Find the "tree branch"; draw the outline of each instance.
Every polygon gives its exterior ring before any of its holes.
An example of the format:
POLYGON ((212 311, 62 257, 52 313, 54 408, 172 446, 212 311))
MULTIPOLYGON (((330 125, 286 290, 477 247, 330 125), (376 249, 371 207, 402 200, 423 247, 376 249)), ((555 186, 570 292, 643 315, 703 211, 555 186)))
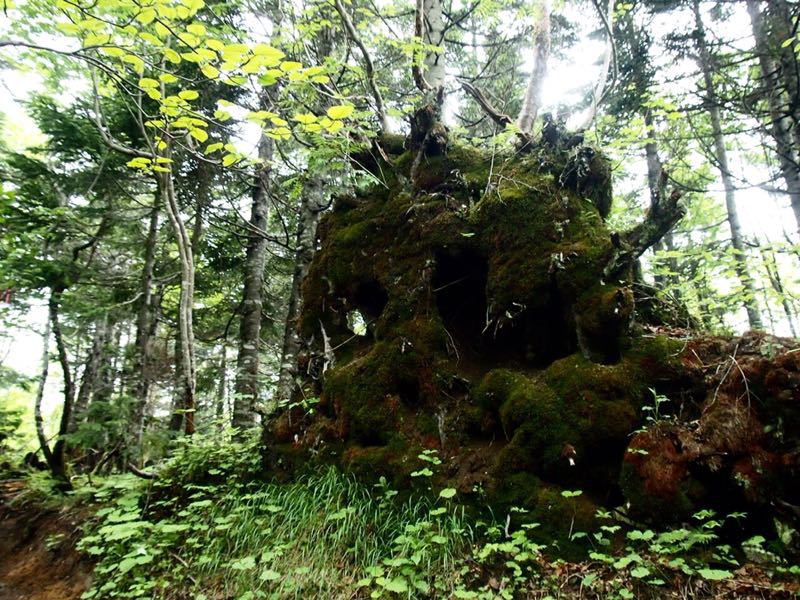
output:
POLYGON ((649 209, 643 221, 623 234, 616 233, 612 235, 614 249, 603 271, 604 279, 608 280, 617 276, 672 229, 677 222, 685 215, 686 208, 679 202, 685 191, 675 187, 670 194, 666 196, 666 186, 668 179, 667 171, 662 170, 659 186, 658 201, 653 203, 649 209))
POLYGON ((347 13, 343 5, 341 0, 335 0, 335 7, 341 18, 345 30, 351 41, 357 45, 363 56, 367 78, 376 106, 376 110, 380 120, 383 133, 390 133, 390 127, 385 110, 383 98, 375 80, 375 71, 373 62, 367 49, 360 38, 354 25, 350 17, 347 13))

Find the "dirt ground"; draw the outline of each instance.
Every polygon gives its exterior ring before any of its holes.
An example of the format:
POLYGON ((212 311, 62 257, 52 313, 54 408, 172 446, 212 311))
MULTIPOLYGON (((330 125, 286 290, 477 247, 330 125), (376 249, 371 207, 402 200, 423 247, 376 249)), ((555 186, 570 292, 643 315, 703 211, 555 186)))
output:
POLYGON ((30 504, 19 506, 9 503, 19 492, 21 485, 18 481, 1 481, 0 486, 0 600, 77 600, 90 584, 91 564, 81 557, 74 547, 79 537, 79 525, 86 515, 81 515, 78 511, 67 509, 60 510, 37 507, 30 504))

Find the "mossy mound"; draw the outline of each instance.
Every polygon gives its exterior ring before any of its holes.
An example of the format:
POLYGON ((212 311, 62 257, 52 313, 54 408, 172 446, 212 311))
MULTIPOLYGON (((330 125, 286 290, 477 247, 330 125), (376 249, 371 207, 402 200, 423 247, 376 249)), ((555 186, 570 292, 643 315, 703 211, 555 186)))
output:
POLYGON ((701 369, 687 361, 687 344, 665 337, 643 336, 633 324, 634 296, 628 271, 603 279, 616 243, 603 218, 611 192, 608 173, 590 171, 608 169, 603 155, 582 148, 515 156, 494 156, 465 146, 422 161, 411 181, 411 153, 358 156, 358 163, 369 169, 373 182, 338 202, 320 225, 318 250, 303 287, 304 303, 299 328, 309 350, 300 360, 305 379, 301 396, 321 398, 312 416, 297 408, 280 413, 267 428, 267 447, 307 448, 309 458, 332 460, 361 475, 385 476, 399 485, 415 485, 411 473, 428 465, 417 457, 425 449, 436 449, 442 460, 437 476, 445 483, 503 509, 521 505, 539 515, 560 514, 556 506, 561 490, 583 489, 580 514, 592 512, 585 507, 623 502, 619 479, 636 504, 654 511, 669 512, 668 502, 658 503, 632 461, 625 459, 632 434, 645 423, 656 393, 669 395, 681 413, 697 415, 708 388, 701 369), (589 172, 576 176, 574 159, 590 155, 589 172))

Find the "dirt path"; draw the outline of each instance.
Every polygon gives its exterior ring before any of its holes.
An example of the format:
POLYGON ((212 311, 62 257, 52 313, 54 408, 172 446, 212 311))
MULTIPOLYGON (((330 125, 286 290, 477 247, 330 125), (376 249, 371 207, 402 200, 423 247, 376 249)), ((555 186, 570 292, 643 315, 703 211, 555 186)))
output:
POLYGON ((29 504, 23 507, 9 506, 9 500, 19 493, 22 484, 17 481, 1 481, 0 486, 0 600, 77 600, 90 584, 91 565, 75 551, 74 545, 79 538, 79 525, 85 516, 75 510, 42 508, 29 504))

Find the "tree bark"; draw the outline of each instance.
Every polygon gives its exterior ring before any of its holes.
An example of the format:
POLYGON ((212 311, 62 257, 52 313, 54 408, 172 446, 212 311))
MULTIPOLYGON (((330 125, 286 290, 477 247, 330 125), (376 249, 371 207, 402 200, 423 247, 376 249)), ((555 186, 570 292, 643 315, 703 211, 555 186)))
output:
POLYGON ((699 0, 694 0, 693 6, 696 29, 696 41, 698 52, 698 61, 703 77, 708 115, 710 120, 714 145, 714 158, 720 174, 725 192, 725 201, 737 275, 745 291, 742 303, 746 311, 751 329, 761 329, 763 325, 760 316, 754 282, 749 272, 744 241, 735 200, 735 187, 729 167, 722 126, 718 100, 713 79, 712 58, 706 42, 705 31, 700 10, 699 0))
POLYGON ((68 431, 73 434, 85 418, 85 414, 88 408, 90 399, 97 384, 99 366, 103 351, 107 341, 107 316, 105 315, 95 320, 95 327, 92 339, 92 344, 85 362, 81 383, 76 399, 68 431))
POLYGON ((55 340, 59 362, 61 366, 64 383, 63 393, 64 399, 57 439, 52 451, 52 470, 54 477, 67 481, 65 454, 66 440, 64 436, 67 434, 73 410, 75 395, 75 385, 70 368, 69 359, 61 327, 59 314, 62 290, 57 287, 51 291, 49 303, 49 315, 53 336, 55 340))
POLYGON ((153 292, 153 282, 161 200, 160 191, 156 191, 150 213, 140 291, 141 295, 136 324, 136 360, 135 364, 136 382, 134 393, 134 405, 132 410, 130 435, 132 447, 138 450, 141 444, 147 402, 150 394, 151 380, 151 359, 154 335, 157 329, 157 307, 156 296, 153 292))
POLYGON ((54 464, 53 455, 48 442, 44 429, 43 417, 41 408, 49 370, 49 360, 50 356, 49 347, 51 332, 51 322, 49 314, 45 324, 45 330, 42 336, 43 346, 41 361, 41 368, 40 377, 35 398, 34 409, 34 416, 37 438, 45 460, 52 473, 54 470, 54 464))
POLYGON ((195 432, 195 397, 196 387, 194 333, 193 326, 194 278, 195 277, 193 248, 189 235, 181 216, 174 187, 174 181, 171 173, 164 173, 160 179, 162 196, 165 200, 167 211, 173 230, 180 257, 181 273, 181 289, 178 320, 181 348, 181 378, 180 387, 183 399, 182 408, 185 412, 184 425, 184 433, 189 436, 195 432))
POLYGON ((168 426, 168 430, 176 433, 180 431, 184 421, 185 416, 184 407, 185 393, 184 389, 185 379, 183 372, 184 365, 183 356, 183 347, 180 330, 178 329, 175 334, 174 357, 174 365, 173 390, 170 420, 168 426))
POLYGON ((522 105, 516 124, 523 133, 530 133, 541 105, 544 79, 546 78, 551 46, 551 0, 543 0, 540 6, 540 13, 536 23, 534 35, 534 51, 535 61, 528 82, 522 105))
POLYGON ((784 286, 774 252, 772 248, 766 249, 759 244, 760 250, 764 266, 769 278, 771 286, 780 299, 782 307, 788 323, 792 337, 797 337, 797 333, 794 318, 794 311, 784 286))
POLYGON ((297 329, 297 321, 300 315, 302 303, 302 285, 315 252, 316 231, 321 213, 328 204, 329 196, 327 190, 329 183, 324 167, 320 166, 310 170, 301 194, 296 235, 296 253, 283 338, 280 369, 276 395, 277 402, 284 402, 290 400, 295 389, 297 374, 297 357, 302 345, 297 329))
POLYGON ((216 407, 215 415, 216 417, 218 430, 224 429, 224 423, 225 405, 227 397, 227 339, 224 339, 220 349, 219 377, 217 390, 216 407))
MULTIPOLYGON (((274 141, 266 135, 262 135, 258 151, 261 164, 255 178, 252 194, 252 203, 249 235, 244 269, 245 273, 239 343, 233 412, 233 426, 242 429, 252 428, 256 422, 256 408, 260 393, 259 358, 261 339, 264 275, 267 247, 267 240, 262 233, 267 229, 269 216, 271 164, 274 153, 274 141)), ((268 104, 266 97, 264 103, 268 104)))
POLYGON ((412 76, 417 88, 425 94, 431 92, 435 98, 444 85, 445 78, 444 37, 445 32, 441 0, 416 0, 414 36, 422 47, 421 53, 415 54, 412 64, 412 76))

